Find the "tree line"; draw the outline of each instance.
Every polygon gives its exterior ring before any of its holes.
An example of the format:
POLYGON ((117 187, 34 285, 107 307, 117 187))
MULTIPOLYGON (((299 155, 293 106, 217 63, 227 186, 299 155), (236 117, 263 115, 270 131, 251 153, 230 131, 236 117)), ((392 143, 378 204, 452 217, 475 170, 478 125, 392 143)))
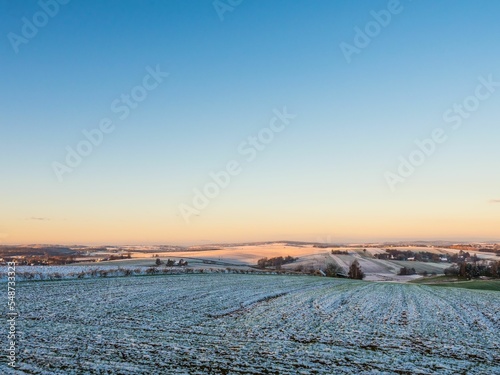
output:
POLYGON ((262 269, 266 268, 267 267, 272 267, 278 270, 281 269, 281 265, 292 263, 298 260, 298 258, 296 258, 289 256, 284 257, 280 256, 279 257, 269 258, 265 257, 258 260, 257 262, 257 266, 262 269))
POLYGON ((461 261, 444 270, 445 275, 450 276, 455 276, 469 279, 476 278, 484 277, 493 278, 500 278, 500 261, 493 261, 487 262, 487 261, 468 263, 470 262, 461 261))

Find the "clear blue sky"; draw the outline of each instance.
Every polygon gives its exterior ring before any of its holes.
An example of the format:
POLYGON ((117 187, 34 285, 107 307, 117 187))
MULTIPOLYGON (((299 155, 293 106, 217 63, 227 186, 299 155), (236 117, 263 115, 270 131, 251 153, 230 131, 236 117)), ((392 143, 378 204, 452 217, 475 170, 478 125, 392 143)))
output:
POLYGON ((243 1, 220 19, 212 1, 70 1, 15 52, 8 33, 22 36, 23 16, 30 21, 42 9, 36 1, 0 0, 0 241, 5 243, 46 242, 75 243, 196 243, 225 241, 284 239, 311 240, 328 237, 340 241, 395 239, 500 239, 500 228, 500 136, 500 86, 455 131, 443 119, 443 113, 475 92, 480 76, 500 81, 500 2, 491 1, 400 1, 400 11, 348 64, 339 45, 343 42, 353 44, 356 26, 362 29, 374 18, 369 12, 387 9, 388 1, 243 1), (179 204, 192 205, 193 188, 203 189, 211 172, 221 170, 230 159, 241 162, 242 172, 187 224, 179 210, 179 204), (435 128, 444 128, 449 138, 392 192, 386 180, 386 171, 396 173, 400 156, 407 157, 416 147, 413 140, 429 137, 435 128), (81 131, 96 128, 104 117, 112 118, 115 128, 61 183, 53 170, 53 163, 65 161, 67 145, 74 148, 84 138, 81 131), (297 117, 250 163, 238 151, 239 144, 269 125, 274 111, 285 108, 297 117), (141 83, 150 65, 171 74, 122 120, 110 108, 112 102, 141 83))

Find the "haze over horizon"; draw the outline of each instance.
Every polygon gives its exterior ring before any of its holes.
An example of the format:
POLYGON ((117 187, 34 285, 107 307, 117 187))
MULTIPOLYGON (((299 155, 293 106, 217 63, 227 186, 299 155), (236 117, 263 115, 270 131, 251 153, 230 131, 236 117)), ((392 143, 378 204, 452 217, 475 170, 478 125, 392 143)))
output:
POLYGON ((3 105, 0 114, 0 244, 191 244, 286 240, 321 242, 369 242, 411 240, 498 241, 500 237, 500 115, 500 51, 498 47, 500 3, 483 0, 474 2, 390 1, 355 2, 349 1, 244 1, 223 14, 212 1, 72 1, 58 6, 33 36, 23 34, 44 10, 38 1, 13 2, 0 0, 0 99, 3 105))
POLYGON ((23 243, 9 243, 1 242, 0 246, 86 246, 90 247, 109 246, 175 246, 186 247, 197 246, 226 245, 226 246, 247 244, 278 243, 284 242, 295 243, 293 242, 311 244, 316 243, 354 245, 359 244, 384 244, 411 243, 415 244, 422 243, 433 243, 437 244, 441 242, 446 243, 500 243, 500 240, 462 239, 463 240, 449 239, 419 239, 403 239, 384 240, 384 239, 368 241, 330 241, 325 238, 319 236, 315 239, 311 240, 301 240, 279 239, 255 241, 228 241, 214 242, 206 240, 201 240, 197 242, 135 242, 128 243, 126 242, 119 243, 101 242, 86 242, 78 243, 74 242, 48 243, 31 243, 27 242, 23 243))

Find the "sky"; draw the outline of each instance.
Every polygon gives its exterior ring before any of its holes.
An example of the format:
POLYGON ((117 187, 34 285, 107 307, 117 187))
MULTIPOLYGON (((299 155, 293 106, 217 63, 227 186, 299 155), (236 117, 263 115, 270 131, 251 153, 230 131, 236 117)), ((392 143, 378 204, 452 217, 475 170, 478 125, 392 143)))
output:
POLYGON ((113 1, 54 0, 26 1, 0 0, 0 244, 54 243, 63 244, 194 244, 249 241, 288 240, 330 242, 419 240, 500 241, 500 96, 499 1, 409 1, 285 0, 113 1))

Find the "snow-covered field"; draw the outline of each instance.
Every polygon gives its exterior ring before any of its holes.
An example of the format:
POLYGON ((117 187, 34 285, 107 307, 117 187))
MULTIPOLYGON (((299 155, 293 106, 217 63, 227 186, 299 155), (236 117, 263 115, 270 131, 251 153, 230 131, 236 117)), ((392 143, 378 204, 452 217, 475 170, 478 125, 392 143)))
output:
MULTIPOLYGON (((70 265, 61 265, 59 266, 16 266, 16 281, 36 280, 34 281, 46 280, 71 279, 78 278, 85 278, 103 276, 103 272, 108 276, 125 276, 127 272, 131 272, 131 275, 138 274, 136 275, 145 274, 147 268, 143 267, 122 266, 112 265, 102 265, 98 266, 94 265, 90 266, 70 265)), ((7 282, 8 275, 8 271, 6 267, 2 267, 0 270, 0 282, 7 282)), ((151 266, 154 262, 150 262, 151 266)))
MULTIPOLYGON (((211 264, 204 264, 200 261, 190 263, 190 267, 181 267, 177 266, 167 267, 163 264, 157 267, 153 267, 154 263, 150 261, 139 264, 127 264, 126 261, 114 261, 107 264, 95 265, 85 265, 75 264, 55 266, 16 266, 16 281, 45 281, 94 278, 133 276, 142 276, 156 274, 177 274, 210 273, 249 273, 260 274, 267 273, 276 274, 276 272, 270 271, 263 271, 246 267, 240 267, 234 268, 223 265, 211 264)), ((0 285, 3 283, 7 284, 8 278, 8 273, 7 268, 3 268, 0 272, 0 285)))
POLYGON ((300 276, 210 274, 121 278, 101 278, 17 283, 17 298, 20 314, 18 325, 18 369, 15 373, 0 361, 0 374, 313 374, 500 374, 500 293, 399 284, 359 282, 347 280, 300 276))

